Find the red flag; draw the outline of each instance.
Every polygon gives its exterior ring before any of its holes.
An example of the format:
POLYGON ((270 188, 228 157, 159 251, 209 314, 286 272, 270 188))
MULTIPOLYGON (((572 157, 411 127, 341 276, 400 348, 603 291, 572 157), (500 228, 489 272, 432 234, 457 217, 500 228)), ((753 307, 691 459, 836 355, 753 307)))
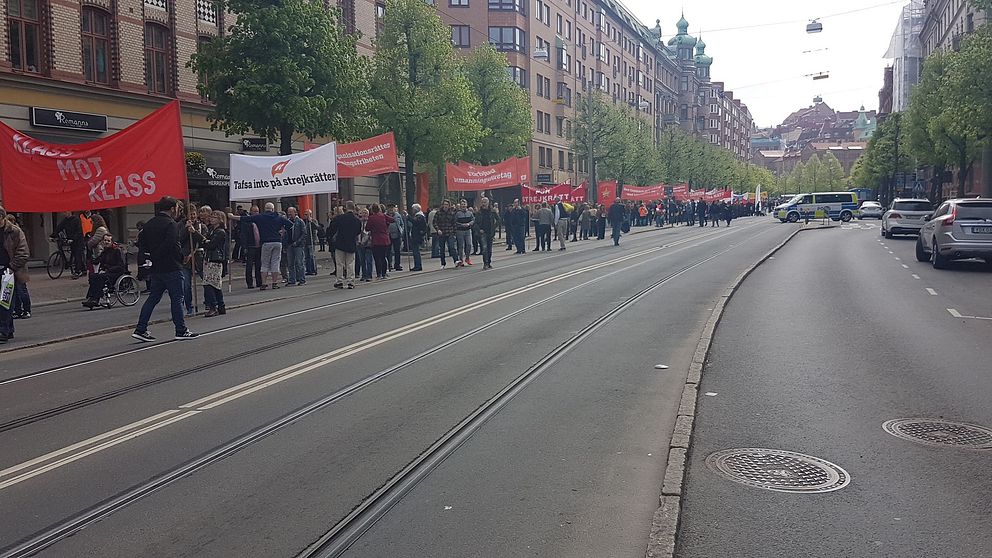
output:
POLYGON ((80 144, 66 145, 39 141, 0 123, 0 183, 5 207, 8 211, 25 212, 53 212, 108 208, 152 203, 166 195, 185 199, 188 194, 185 159, 178 101, 173 101, 123 130, 108 137, 80 144))
POLYGON ((480 191, 515 186, 529 183, 530 157, 519 158, 514 157, 490 166, 481 166, 460 162, 456 165, 450 163, 446 163, 446 174, 447 190, 452 191, 480 191))
POLYGON ((615 180, 611 180, 609 181, 602 181, 598 183, 598 203, 609 207, 614 201, 616 197, 617 181, 615 180))
POLYGON ((396 145, 393 132, 388 132, 383 134, 348 144, 338 144, 337 149, 337 168, 338 178, 351 178, 365 176, 372 176, 399 171, 396 145))
POLYGON ((521 186, 521 202, 525 204, 530 204, 556 201, 560 199, 567 202, 584 202, 586 199, 586 190, 582 186, 574 188, 569 184, 561 184, 545 188, 533 188, 526 186, 521 186))

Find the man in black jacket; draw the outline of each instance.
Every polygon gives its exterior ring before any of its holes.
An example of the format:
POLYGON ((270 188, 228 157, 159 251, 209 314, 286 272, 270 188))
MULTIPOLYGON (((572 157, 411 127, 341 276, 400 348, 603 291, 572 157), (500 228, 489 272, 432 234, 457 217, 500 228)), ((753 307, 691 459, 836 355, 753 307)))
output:
POLYGON ((608 212, 608 219, 612 229, 612 237, 615 246, 619 246, 619 242, 621 237, 621 229, 625 216, 625 209, 620 197, 617 197, 608 212))
POLYGON ((490 207, 490 202, 488 198, 482 197, 480 204, 480 208, 476 215, 476 221, 479 231, 479 243, 484 265, 483 270, 492 269, 491 261, 492 259, 492 245, 496 230, 496 216, 490 207))
POLYGON ((180 215, 178 201, 170 196, 165 196, 155 203, 156 215, 146 223, 139 235, 138 242, 147 253, 152 264, 149 277, 151 291, 141 310, 138 323, 131 337, 141 341, 155 341, 154 337, 146 329, 152 313, 164 294, 167 290, 170 297, 172 318, 175 328, 175 339, 182 340, 195 338, 198 334, 191 332, 185 325, 183 311, 183 299, 182 258, 180 250, 178 225, 175 219, 180 215))
POLYGON ((337 216, 330 221, 327 230, 327 236, 335 238, 334 244, 335 250, 335 257, 338 267, 337 279, 334 285, 335 288, 343 288, 346 281, 348 290, 354 288, 352 272, 355 267, 355 256, 357 249, 356 240, 362 229, 362 223, 355 213, 356 208, 354 202, 348 200, 345 213, 337 216))
POLYGON ((523 254, 526 252, 524 239, 527 225, 529 220, 529 215, 528 210, 522 207, 519 199, 515 199, 513 203, 513 207, 510 213, 509 220, 513 242, 517 249, 515 254, 523 254))
POLYGON ((77 277, 85 272, 84 255, 85 247, 81 221, 78 216, 71 212, 65 212, 62 218, 51 237, 54 239, 61 235, 67 240, 71 241, 70 256, 73 278, 77 277))
POLYGON ((422 271, 421 247, 425 241, 428 233, 427 220, 419 203, 412 205, 413 214, 410 220, 411 224, 410 243, 413 256, 413 266, 409 271, 422 271))

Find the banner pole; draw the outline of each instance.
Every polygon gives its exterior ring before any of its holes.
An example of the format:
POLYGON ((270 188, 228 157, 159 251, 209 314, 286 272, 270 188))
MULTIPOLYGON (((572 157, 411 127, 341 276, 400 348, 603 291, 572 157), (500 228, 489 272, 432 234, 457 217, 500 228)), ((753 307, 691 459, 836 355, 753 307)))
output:
POLYGON ((195 265, 196 261, 196 256, 194 242, 191 234, 190 236, 191 260, 190 264, 191 266, 191 289, 193 304, 194 315, 198 313, 198 301, 196 279, 196 269, 195 265))

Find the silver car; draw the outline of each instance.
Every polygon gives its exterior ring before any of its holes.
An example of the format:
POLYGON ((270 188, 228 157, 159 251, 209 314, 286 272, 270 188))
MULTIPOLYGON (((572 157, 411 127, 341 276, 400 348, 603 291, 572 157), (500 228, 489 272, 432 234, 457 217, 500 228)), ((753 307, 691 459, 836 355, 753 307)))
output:
POLYGON ((881 219, 884 211, 882 207, 878 202, 870 201, 864 201, 860 208, 860 212, 859 219, 874 218, 881 219))
POLYGON ((903 234, 917 235, 926 221, 923 219, 933 211, 933 205, 928 199, 901 199, 897 198, 892 203, 891 207, 882 217, 881 233, 883 237, 890 238, 894 235, 903 234))
POLYGON ((992 265, 992 199, 984 198, 956 199, 944 201, 932 215, 927 217, 920 231, 916 246, 916 257, 918 261, 931 261, 934 268, 941 269, 945 268, 951 260, 979 258, 992 265))

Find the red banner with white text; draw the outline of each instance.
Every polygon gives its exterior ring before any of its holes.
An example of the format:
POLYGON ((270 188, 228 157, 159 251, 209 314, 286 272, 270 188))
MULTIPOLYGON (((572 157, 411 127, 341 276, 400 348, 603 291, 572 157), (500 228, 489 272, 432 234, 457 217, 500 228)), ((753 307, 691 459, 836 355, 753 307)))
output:
POLYGON ((546 202, 555 202, 559 200, 567 202, 575 202, 580 203, 586 201, 586 190, 583 186, 577 187, 573 187, 569 184, 561 184, 545 188, 533 188, 526 186, 521 186, 521 202, 525 204, 530 204, 546 202))
POLYGON ((677 201, 681 202, 689 200, 689 184, 678 184, 672 187, 672 192, 673 198, 677 201))
POLYGON ((396 145, 393 132, 389 132, 366 139, 351 143, 337 145, 337 164, 338 178, 348 178, 372 176, 399 171, 396 145))
POLYGON ((446 181, 448 191, 480 191, 529 184, 530 157, 519 158, 512 157, 494 165, 486 166, 474 165, 463 162, 454 165, 450 163, 446 163, 446 181))
POLYGON ((659 184, 655 185, 642 187, 636 186, 625 185, 622 190, 622 197, 626 200, 642 201, 647 202, 660 200, 666 198, 665 184, 659 184))
POLYGON ((17 212, 51 212, 89 210, 153 203, 167 194, 183 200, 188 192, 184 149, 178 101, 173 101, 123 130, 108 137, 85 143, 68 145, 43 142, 32 138, 0 122, 0 188, 5 209, 17 212))

